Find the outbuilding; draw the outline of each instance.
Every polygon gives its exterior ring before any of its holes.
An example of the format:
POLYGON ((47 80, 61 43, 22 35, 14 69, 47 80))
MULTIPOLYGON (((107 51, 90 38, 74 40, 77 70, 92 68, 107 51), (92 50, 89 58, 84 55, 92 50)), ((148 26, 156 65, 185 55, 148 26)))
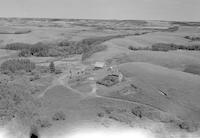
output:
POLYGON ((97 62, 94 64, 94 68, 95 70, 104 68, 106 66, 105 62, 97 62))

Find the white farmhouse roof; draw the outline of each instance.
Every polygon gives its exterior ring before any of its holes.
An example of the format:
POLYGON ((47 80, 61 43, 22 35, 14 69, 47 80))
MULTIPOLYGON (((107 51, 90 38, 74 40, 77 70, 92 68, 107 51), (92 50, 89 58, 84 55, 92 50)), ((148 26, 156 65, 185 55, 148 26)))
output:
POLYGON ((93 65, 96 67, 103 68, 105 65, 105 63, 103 62, 97 62, 93 65))

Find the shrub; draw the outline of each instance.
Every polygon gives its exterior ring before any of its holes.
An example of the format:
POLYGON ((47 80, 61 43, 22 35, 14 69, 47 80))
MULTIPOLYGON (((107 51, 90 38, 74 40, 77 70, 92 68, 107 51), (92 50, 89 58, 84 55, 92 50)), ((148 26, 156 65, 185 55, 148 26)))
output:
POLYGON ((155 43, 157 44, 153 44, 152 47, 152 51, 168 51, 172 49, 174 49, 173 46, 174 45, 162 43, 155 43))
POLYGON ((13 73, 11 71, 7 70, 1 70, 1 73, 8 75, 11 75, 13 73))
POLYGON ((136 36, 140 35, 140 33, 136 33, 133 35, 137 35, 136 36))
POLYGON ((128 49, 131 50, 135 51, 140 50, 150 50, 150 48, 148 47, 136 47, 138 48, 131 46, 129 46, 128 49))
POLYGON ((189 40, 192 41, 200 41, 200 37, 190 36, 185 36, 184 38, 189 40))
POLYGON ((20 51, 19 56, 22 57, 27 57, 31 55, 31 54, 30 50, 26 49, 24 49, 20 51))
POLYGON ((30 81, 34 81, 40 79, 40 75, 38 74, 36 74, 32 77, 30 77, 30 81))
POLYGON ((67 40, 65 40, 63 41, 58 43, 58 46, 69 46, 73 43, 67 40))
POLYGON ((142 48, 138 48, 131 46, 129 46, 128 49, 131 50, 135 51, 140 50, 144 50, 142 48))
POLYGON ((59 121, 66 120, 66 116, 64 112, 60 111, 56 113, 55 113, 52 118, 52 120, 57 121, 59 121))
POLYGON ((114 75, 109 75, 107 76, 101 80, 96 82, 98 83, 97 84, 105 85, 105 86, 109 87, 114 85, 118 83, 119 81, 118 76, 114 75))
POLYGON ((179 27, 178 26, 172 26, 174 27, 169 27, 169 28, 165 30, 169 32, 174 32, 179 30, 179 27))
POLYGON ((100 117, 104 117, 104 113, 97 113, 97 116, 100 117))
POLYGON ((140 118, 144 117, 143 116, 142 110, 141 107, 137 106, 138 107, 133 108, 131 111, 132 114, 140 118))
POLYGON ((191 46, 185 47, 186 50, 198 50, 199 52, 200 48, 200 45, 193 45, 191 46))
POLYGON ((182 121, 178 121, 177 124, 179 128, 185 130, 189 132, 193 132, 197 131, 199 126, 198 125, 198 124, 194 122, 182 121))
POLYGON ((58 69, 56 69, 55 72, 55 74, 61 74, 62 72, 62 70, 58 69))
POLYGON ((128 49, 131 50, 135 50, 133 46, 129 46, 128 49))
POLYGON ((33 63, 28 59, 12 59, 8 60, 2 63, 0 69, 1 67, 1 71, 4 72, 8 71, 6 72, 16 73, 14 72, 19 71, 23 70, 27 72, 29 72, 35 69, 35 64, 33 63))
POLYGON ((200 45, 193 45, 189 46, 181 45, 171 44, 161 43, 157 43, 152 45, 152 50, 155 51, 162 51, 177 50, 179 49, 184 50, 198 50, 199 52, 200 48, 200 45))
POLYGON ((52 125, 48 119, 39 119, 35 121, 37 122, 36 123, 38 127, 43 128, 48 128, 52 126, 52 125))
POLYGON ((5 48, 5 49, 12 50, 21 50, 28 49, 31 45, 32 44, 22 43, 10 43, 12 44, 7 44, 5 48))
POLYGON ((42 43, 37 43, 33 45, 32 45, 29 50, 30 50, 31 55, 42 57, 48 56, 48 52, 49 48, 48 46, 42 43))

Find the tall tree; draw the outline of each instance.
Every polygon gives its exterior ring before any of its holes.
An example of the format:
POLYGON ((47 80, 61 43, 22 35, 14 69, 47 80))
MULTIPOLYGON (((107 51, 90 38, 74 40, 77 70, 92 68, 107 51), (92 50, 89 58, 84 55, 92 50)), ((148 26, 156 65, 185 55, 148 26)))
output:
POLYGON ((55 71, 55 67, 54 62, 50 62, 49 67, 51 73, 54 73, 55 71))

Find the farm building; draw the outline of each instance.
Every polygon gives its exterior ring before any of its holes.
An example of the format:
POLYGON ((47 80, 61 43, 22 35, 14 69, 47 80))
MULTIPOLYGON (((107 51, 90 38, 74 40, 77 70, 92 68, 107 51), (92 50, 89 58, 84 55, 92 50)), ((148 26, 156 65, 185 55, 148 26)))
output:
POLYGON ((94 69, 97 70, 97 69, 101 69, 106 66, 105 62, 96 62, 94 65, 94 69))

